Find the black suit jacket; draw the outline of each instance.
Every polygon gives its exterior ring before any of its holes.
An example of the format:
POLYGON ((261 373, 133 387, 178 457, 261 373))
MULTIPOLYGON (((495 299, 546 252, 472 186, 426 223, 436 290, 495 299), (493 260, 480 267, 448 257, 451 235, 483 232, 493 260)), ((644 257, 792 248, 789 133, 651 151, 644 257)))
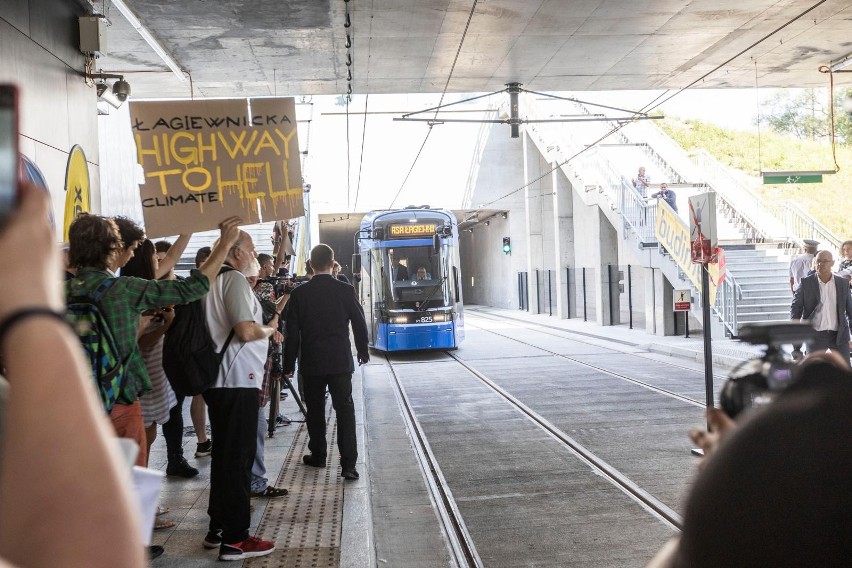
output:
MULTIPOLYGON (((804 319, 810 320, 820 305, 820 293, 817 274, 812 274, 802 279, 800 287, 796 291, 791 307, 791 319, 795 320, 804 319)), ((837 345, 845 345, 850 339, 850 328, 849 321, 852 317, 852 297, 848 281, 838 276, 833 276, 837 301, 836 306, 838 324, 837 345)))
POLYGON ((284 353, 284 372, 289 373, 294 370, 296 358, 299 357, 301 374, 306 375, 319 375, 349 373, 355 371, 349 339, 349 328, 351 324, 359 359, 365 362, 369 359, 367 328, 363 312, 352 285, 340 281, 328 274, 316 274, 310 281, 295 288, 291 295, 286 308, 286 339, 284 353))

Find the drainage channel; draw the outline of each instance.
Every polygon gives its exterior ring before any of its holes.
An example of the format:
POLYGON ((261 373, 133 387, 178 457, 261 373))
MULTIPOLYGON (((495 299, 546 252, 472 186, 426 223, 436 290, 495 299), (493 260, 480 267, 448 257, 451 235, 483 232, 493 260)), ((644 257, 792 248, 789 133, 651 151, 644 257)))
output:
POLYGON ((481 568, 483 564, 477 552, 472 539, 465 525, 452 494, 411 405, 406 393, 389 358, 385 355, 392 380, 392 386, 402 412, 404 422, 412 440, 416 456, 424 475, 432 500, 435 505, 452 558, 458 568, 481 568))
POLYGON ((582 460, 608 480, 623 491, 635 501, 655 516, 674 529, 680 531, 684 520, 678 513, 644 490, 626 476, 554 425, 481 373, 460 359, 453 353, 448 351, 447 354, 474 376, 512 405, 528 419, 565 446, 582 460))

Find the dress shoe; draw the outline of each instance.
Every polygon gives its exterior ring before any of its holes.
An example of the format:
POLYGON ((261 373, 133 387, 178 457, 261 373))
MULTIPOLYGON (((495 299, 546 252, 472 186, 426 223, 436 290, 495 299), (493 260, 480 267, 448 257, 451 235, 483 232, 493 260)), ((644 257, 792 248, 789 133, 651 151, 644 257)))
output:
POLYGON ((360 476, 356 469, 354 467, 350 469, 346 469, 342 470, 341 475, 344 478, 348 480, 358 480, 360 476))
POLYGON ((320 468, 326 468, 326 458, 324 457, 321 458, 312 454, 308 454, 303 456, 303 463, 310 466, 320 468))

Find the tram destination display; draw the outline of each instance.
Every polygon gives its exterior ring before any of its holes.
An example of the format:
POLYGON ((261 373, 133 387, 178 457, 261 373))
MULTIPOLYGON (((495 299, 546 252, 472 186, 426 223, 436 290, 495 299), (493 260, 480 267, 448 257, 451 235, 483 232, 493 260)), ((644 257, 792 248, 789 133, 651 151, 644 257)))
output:
POLYGON ((388 227, 388 232, 391 237, 402 238, 425 237, 430 237, 436 233, 437 227, 436 223, 407 223, 405 224, 393 224, 388 227))

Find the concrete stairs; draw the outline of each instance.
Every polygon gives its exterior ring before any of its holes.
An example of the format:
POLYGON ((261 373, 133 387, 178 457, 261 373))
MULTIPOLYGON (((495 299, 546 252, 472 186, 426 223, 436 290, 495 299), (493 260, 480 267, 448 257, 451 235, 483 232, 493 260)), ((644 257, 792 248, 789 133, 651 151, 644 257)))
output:
POLYGON ((763 245, 730 245, 729 249, 722 243, 725 253, 727 268, 734 276, 742 291, 742 296, 737 303, 737 325, 759 322, 775 321, 779 322, 788 321, 792 299, 789 283, 789 258, 783 250, 763 245))

